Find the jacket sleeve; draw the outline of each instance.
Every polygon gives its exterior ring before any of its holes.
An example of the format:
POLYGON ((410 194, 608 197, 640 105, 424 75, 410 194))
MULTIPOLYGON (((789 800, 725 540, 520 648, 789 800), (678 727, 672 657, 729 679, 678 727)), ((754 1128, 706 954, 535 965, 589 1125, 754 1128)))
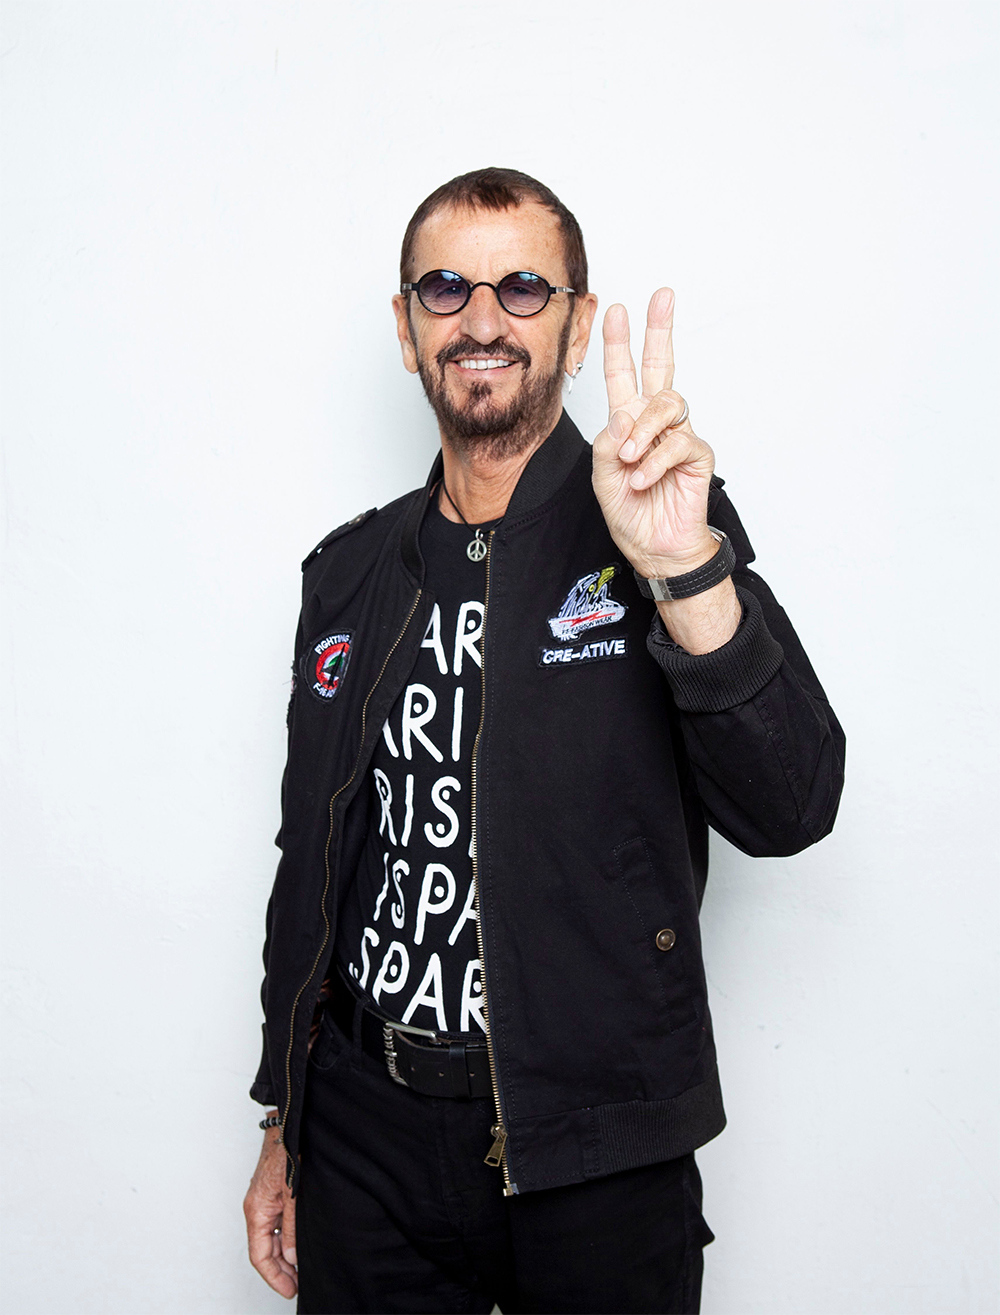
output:
MULTIPOLYGON (((262 1055, 258 1071, 249 1093, 252 1099, 264 1105, 278 1105, 277 1088, 272 1076, 266 1026, 262 1026, 262 1055)), ((273 890, 267 906, 265 925, 265 937, 262 955, 265 973, 261 986, 260 997, 265 1017, 267 1013, 268 972, 274 897, 273 890)), ((287 760, 281 783, 281 824, 274 843, 281 849, 283 834, 288 770, 287 760)), ((291 690, 286 715, 286 729, 290 741, 294 708, 296 672, 293 659, 291 690)), ((295 639, 294 654, 298 655, 301 650, 303 629, 302 616, 300 612, 295 639)))
POLYGON ((791 624, 764 581, 748 568, 755 555, 731 502, 716 479, 710 499, 709 521, 730 536, 738 558, 733 577, 743 611, 738 631, 727 644, 708 654, 692 655, 672 642, 658 613, 649 633, 648 647, 672 688, 698 793, 711 826, 742 851, 756 857, 793 855, 824 837, 833 828, 843 783, 844 735, 791 624))
MULTIPOLYGON (((269 1051, 266 1026, 262 1026, 262 1055, 258 1071, 249 1093, 253 1100, 265 1106, 276 1106, 278 1102, 271 1074, 269 1051)), ((267 987, 266 968, 268 961, 268 954, 273 896, 267 907, 265 942, 263 954, 265 966, 265 977, 261 989, 261 1001, 266 1013, 266 991, 267 987)))

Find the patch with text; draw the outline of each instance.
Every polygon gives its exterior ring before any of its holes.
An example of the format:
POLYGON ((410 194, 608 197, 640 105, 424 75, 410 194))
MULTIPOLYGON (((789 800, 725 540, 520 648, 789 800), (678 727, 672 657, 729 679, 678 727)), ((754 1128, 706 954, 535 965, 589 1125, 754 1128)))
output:
POLYGON ((597 661, 628 657, 628 636, 623 636, 569 646, 552 648, 542 647, 539 652, 538 665, 542 667, 567 667, 597 661))
POLYGON ((557 614, 548 618, 548 624, 553 638, 557 640, 570 641, 589 629, 618 622, 626 613, 626 606, 608 595, 608 586, 616 573, 618 566, 612 565, 579 578, 568 592, 557 614))
POLYGON ((312 694, 322 701, 327 702, 335 698, 342 685, 352 649, 352 632, 334 632, 321 637, 308 646, 302 658, 302 675, 312 694))

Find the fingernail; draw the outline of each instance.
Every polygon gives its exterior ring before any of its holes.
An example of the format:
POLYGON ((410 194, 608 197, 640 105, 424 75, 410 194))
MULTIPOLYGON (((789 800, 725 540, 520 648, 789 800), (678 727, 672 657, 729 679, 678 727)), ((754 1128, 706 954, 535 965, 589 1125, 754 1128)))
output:
POLYGON ((643 486, 645 482, 645 476, 643 471, 634 471, 630 478, 630 483, 632 487, 639 488, 643 486))
POLYGON ((620 459, 627 462, 634 460, 636 453, 636 445, 634 441, 630 439, 623 444, 619 452, 620 459))

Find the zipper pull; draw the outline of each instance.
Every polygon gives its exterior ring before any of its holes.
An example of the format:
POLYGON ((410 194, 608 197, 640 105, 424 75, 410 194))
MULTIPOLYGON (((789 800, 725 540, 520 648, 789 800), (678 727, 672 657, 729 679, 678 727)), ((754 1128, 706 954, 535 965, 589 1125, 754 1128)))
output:
POLYGON ((494 1167, 499 1167, 502 1162, 507 1135, 505 1127, 501 1124, 492 1125, 490 1130, 494 1140, 489 1152, 485 1158, 485 1163, 494 1167))

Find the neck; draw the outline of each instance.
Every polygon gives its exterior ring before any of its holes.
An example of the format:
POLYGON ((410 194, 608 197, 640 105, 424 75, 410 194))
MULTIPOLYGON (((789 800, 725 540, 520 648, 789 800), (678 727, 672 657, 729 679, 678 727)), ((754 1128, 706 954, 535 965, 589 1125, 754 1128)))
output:
POLYGON ((442 434, 443 481, 461 514, 452 505, 442 488, 438 492, 437 503, 442 514, 453 523, 461 523, 463 517, 469 524, 479 524, 502 517, 525 466, 555 426, 558 412, 540 436, 522 451, 512 457, 496 459, 475 451, 457 450, 448 437, 442 434))

